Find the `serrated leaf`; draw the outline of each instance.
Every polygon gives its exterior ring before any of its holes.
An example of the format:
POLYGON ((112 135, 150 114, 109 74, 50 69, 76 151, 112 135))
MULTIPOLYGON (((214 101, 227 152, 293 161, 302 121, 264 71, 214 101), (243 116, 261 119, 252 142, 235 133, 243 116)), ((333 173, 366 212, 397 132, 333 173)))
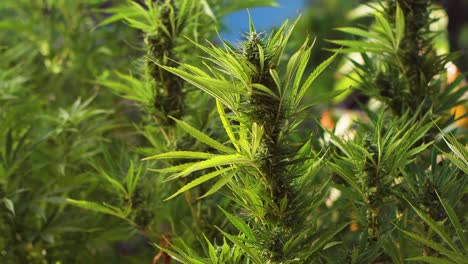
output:
POLYGON ((130 161, 130 165, 128 171, 127 169, 126 180, 126 184, 127 190, 129 194, 133 193, 133 184, 134 172, 134 168, 133 161, 130 161))
POLYGON ((235 109, 235 105, 230 98, 228 94, 233 94, 243 92, 229 82, 216 79, 209 77, 197 76, 179 69, 171 67, 160 65, 159 66, 172 73, 176 75, 210 95, 218 100, 231 109, 235 109))
POLYGON ((345 223, 340 226, 338 226, 335 228, 331 228, 319 237, 319 241, 315 243, 311 249, 310 248, 310 253, 312 253, 319 250, 323 250, 324 245, 338 233, 344 228, 348 226, 349 224, 350 223, 345 223))
POLYGON ((182 171, 185 169, 191 166, 197 162, 188 162, 190 163, 186 163, 177 165, 170 167, 160 169, 150 168, 147 170, 150 171, 163 173, 178 172, 182 171))
POLYGON ((235 236, 229 234, 217 227, 218 230, 227 238, 237 246, 247 253, 247 255, 256 263, 261 264, 259 263, 264 263, 261 259, 259 255, 253 248, 246 245, 244 241, 240 239, 235 236))
POLYGON ((69 198, 66 198, 67 202, 72 205, 85 209, 101 213, 112 215, 121 218, 125 219, 125 216, 121 210, 118 210, 114 208, 112 208, 107 205, 103 205, 93 202, 82 200, 77 200, 69 198))
POLYGON ((204 198, 213 194, 223 187, 223 186, 227 184, 235 174, 235 170, 231 172, 226 174, 221 177, 205 194, 198 198, 200 199, 204 198))
POLYGON ((461 263, 463 263, 459 261, 464 259, 460 256, 455 253, 450 251, 446 249, 442 246, 433 241, 427 239, 417 234, 402 230, 402 232, 411 238, 423 244, 424 245, 429 247, 450 258, 454 261, 458 261, 456 262, 461 263))
POLYGON ((195 179, 182 187, 175 193, 169 197, 165 199, 165 201, 169 200, 184 192, 193 188, 222 174, 230 171, 234 169, 235 168, 230 167, 228 168, 222 169, 206 174, 195 179))
MULTIPOLYGON (((381 26, 385 33, 385 36, 390 40, 393 45, 396 45, 395 38, 393 34, 392 28, 390 24, 381 14, 377 13, 374 14, 375 18, 378 24, 381 26)), ((393 46, 395 47, 393 48, 399 48, 397 47, 393 46)))
POLYGON ((461 144, 453 137, 449 135, 445 134, 443 134, 443 139, 454 155, 445 152, 445 156, 449 158, 454 164, 466 173, 468 173, 468 152, 465 147, 461 144))
POLYGON ((259 83, 255 83, 251 84, 252 87, 257 89, 261 91, 265 94, 271 96, 271 97, 276 99, 279 100, 279 97, 271 90, 267 87, 259 83))
POLYGON ((292 90, 291 94, 296 95, 299 88, 302 81, 302 77, 306 69, 311 55, 312 47, 313 47, 315 43, 315 38, 313 42, 310 46, 310 47, 306 48, 306 45, 308 45, 308 40, 305 41, 302 48, 306 49, 305 50, 301 56, 300 62, 297 68, 292 90))
POLYGON ((141 160, 161 159, 207 159, 211 158, 216 155, 212 154, 203 152, 185 151, 170 151, 172 152, 168 152, 148 157, 147 157, 141 160))
POLYGON ((233 153, 237 152, 235 150, 225 146, 221 143, 206 135, 205 134, 186 123, 186 122, 173 118, 177 123, 177 124, 181 127, 188 133, 192 136, 199 141, 208 145, 222 152, 227 153, 233 153))
POLYGON ((461 251, 453 241, 452 239, 438 223, 422 212, 417 208, 414 206, 407 200, 407 201, 422 220, 435 232, 444 240, 444 242, 448 244, 455 252, 459 253, 461 251))
POLYGON ((120 20, 124 20, 125 17, 131 17, 135 16, 139 14, 139 11, 135 10, 130 7, 116 7, 102 10, 104 11, 102 12, 109 13, 114 13, 114 15, 110 16, 104 20, 99 23, 95 28, 104 26, 120 20))
POLYGON ((457 234, 462 245, 466 252, 468 252, 468 242, 465 236, 465 231, 461 224, 461 223, 452 206, 441 198, 437 192, 436 193, 438 197, 448 216, 448 217, 454 228, 456 233, 457 234))
POLYGON ((254 242, 256 242, 256 238, 253 232, 249 226, 241 219, 232 215, 219 206, 218 207, 225 215, 228 220, 244 235, 250 240, 254 242))
POLYGON ((205 235, 203 235, 204 238, 208 246, 208 251, 211 262, 211 263, 216 264, 218 263, 218 258, 216 252, 216 251, 213 245, 205 235))
POLYGON ((224 128, 231 142, 239 153, 240 149, 237 143, 237 140, 235 136, 231 126, 228 119, 227 118, 222 104, 217 100, 216 99, 216 103, 218 114, 220 118, 224 128))
POLYGON ((104 177, 104 179, 114 187, 114 189, 118 190, 123 193, 121 194, 127 195, 128 193, 124 186, 118 181, 110 176, 103 168, 96 164, 92 163, 89 164, 98 171, 100 175, 104 177))
POLYGON ((142 172, 142 170, 141 166, 139 166, 136 173, 134 171, 134 165, 133 161, 130 161, 130 165, 126 176, 127 189, 130 195, 131 194, 135 191, 135 190, 142 172))
POLYGON ((317 77, 333 62, 336 57, 338 53, 336 53, 330 57, 319 65, 310 75, 306 80, 299 91, 298 92, 297 96, 292 95, 294 96, 292 98, 295 102, 296 109, 297 107, 308 90, 317 77))
POLYGON ((396 48, 398 48, 400 43, 403 38, 405 29, 405 21, 404 14, 397 1, 396 14, 395 18, 396 36, 396 48))
POLYGON ((206 160, 198 162, 182 171, 182 172, 176 174, 169 177, 167 180, 173 180, 180 177, 184 177, 196 171, 225 165, 246 164, 252 163, 249 159, 241 155, 237 154, 232 154, 230 155, 218 155, 206 160))
POLYGON ((347 182, 351 185, 352 189, 359 194, 360 194, 361 198, 365 199, 365 197, 360 187, 358 182, 351 176, 348 173, 340 164, 329 163, 329 165, 333 171, 334 171, 340 176, 347 182))

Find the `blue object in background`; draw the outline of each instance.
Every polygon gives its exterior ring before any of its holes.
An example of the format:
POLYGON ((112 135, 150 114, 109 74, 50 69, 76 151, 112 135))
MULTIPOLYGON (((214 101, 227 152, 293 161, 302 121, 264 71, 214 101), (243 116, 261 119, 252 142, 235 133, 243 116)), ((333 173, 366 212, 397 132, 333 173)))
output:
MULTIPOLYGON (((293 20, 298 16, 303 9, 305 4, 305 0, 279 0, 278 2, 279 6, 275 7, 263 7, 250 9, 250 12, 257 31, 268 31, 273 27, 282 25, 286 19, 293 20)), ((249 31, 248 18, 247 11, 243 11, 235 12, 225 17, 225 22, 226 28, 221 33, 221 37, 225 40, 231 43, 237 43, 242 40, 242 34, 249 31)))

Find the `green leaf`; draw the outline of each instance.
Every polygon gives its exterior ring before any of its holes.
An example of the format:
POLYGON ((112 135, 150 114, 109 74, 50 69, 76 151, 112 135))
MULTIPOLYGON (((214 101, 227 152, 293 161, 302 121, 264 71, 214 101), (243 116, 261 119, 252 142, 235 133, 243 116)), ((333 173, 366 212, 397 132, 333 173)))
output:
POLYGON ((206 144, 222 152, 227 153, 233 153, 237 152, 235 150, 225 146, 219 142, 208 136, 186 123, 186 122, 172 118, 172 119, 176 121, 179 126, 181 127, 188 133, 195 138, 201 142, 206 144))
POLYGON ((133 161, 130 161, 130 165, 128 171, 127 169, 126 180, 126 184, 127 190, 129 194, 133 193, 133 179, 135 174, 134 172, 134 168, 133 161))
POLYGON ((351 27, 338 27, 340 28, 336 28, 336 30, 347 33, 362 37, 370 39, 375 39, 377 36, 374 32, 365 30, 359 28, 351 27))
POLYGON ((182 171, 187 168, 198 162, 189 162, 187 163, 181 164, 170 167, 159 169, 149 168, 148 171, 158 172, 163 173, 178 172, 182 171))
POLYGON ((66 198, 67 202, 72 205, 85 209, 97 212, 112 215, 126 220, 126 216, 120 209, 112 207, 108 205, 103 205, 93 202, 82 200, 77 200, 69 198, 66 198))
POLYGON ((256 155, 258 148, 260 147, 264 132, 264 130, 263 126, 259 126, 257 123, 253 123, 252 125, 251 140, 251 159, 254 159, 256 155))
POLYGON ((219 206, 218 207, 225 215, 228 220, 244 235, 251 241, 255 242, 257 241, 255 236, 253 232, 249 226, 241 219, 232 215, 219 206))
POLYGON ((453 208, 450 204, 444 201, 437 192, 436 193, 450 220, 456 232, 456 233, 466 252, 468 252, 468 242, 465 236, 465 230, 462 226, 460 221, 453 208))
MULTIPOLYGON (((306 49, 308 38, 307 38, 305 43, 302 45, 300 49, 293 54, 291 56, 288 61, 286 68, 286 72, 284 76, 284 89, 288 89, 290 87, 290 83, 293 78, 294 74, 304 58, 307 57, 303 55, 303 54, 306 49)), ((282 95, 281 93, 280 96, 282 95)))
MULTIPOLYGON (((279 43, 270 42, 270 44, 279 46, 279 48, 274 48, 279 51, 275 56, 276 56, 276 63, 279 64, 279 61, 283 55, 285 48, 286 50, 286 45, 289 39, 292 35, 294 29, 297 24, 301 18, 301 15, 299 15, 291 25, 288 30, 279 43)), ((286 24, 290 21, 286 20, 284 23, 285 24, 286 24)))
POLYGON ((445 156, 450 159, 453 163, 463 171, 468 174, 468 150, 452 136, 443 133, 443 138, 445 142, 450 149, 453 153, 453 155, 451 154, 445 153, 445 156))
POLYGON ((211 262, 211 263, 216 264, 218 263, 218 258, 216 252, 216 251, 213 245, 205 235, 203 235, 204 238, 208 246, 208 251, 211 262))
POLYGON ((104 26, 120 20, 124 20, 125 17, 132 17, 137 15, 141 12, 130 7, 125 6, 123 7, 118 7, 106 9, 102 10, 107 13, 113 13, 115 14, 111 16, 102 21, 101 23, 96 26, 97 27, 95 28, 104 26))
POLYGON ((248 245, 241 239, 235 236, 229 234, 217 227, 218 230, 227 238, 237 246, 247 253, 250 259, 254 261, 254 263, 259 264, 264 263, 261 258, 258 252, 253 248, 248 245))
POLYGON ((414 206, 407 200, 408 204, 409 203, 413 209, 425 223, 443 239, 445 243, 447 243, 455 252, 460 253, 460 249, 457 246, 453 241, 451 237, 445 231, 440 225, 428 216, 422 212, 417 208, 414 206))
POLYGON ((280 78, 277 71, 274 69, 269 69, 269 72, 275 83, 277 87, 278 93, 282 94, 282 87, 280 78))
POLYGON ((318 242, 315 243, 310 250, 310 253, 312 253, 319 250, 324 250, 324 247, 326 243, 330 240, 338 233, 344 228, 348 226, 349 224, 350 223, 345 223, 340 226, 334 227, 336 228, 331 228, 327 231, 320 235, 319 238, 318 242))
POLYGON ((191 84, 202 90, 215 98, 231 109, 235 109, 235 105, 229 96, 229 94, 239 93, 243 91, 241 91, 231 83, 226 81, 223 81, 209 77, 205 77, 197 76, 192 74, 176 68, 159 65, 159 66, 172 73, 178 76, 186 81, 191 84))
POLYGON ((103 176, 106 181, 112 185, 115 189, 120 191, 121 192, 126 196, 128 195, 127 189, 118 181, 113 178, 105 172, 103 168, 96 164, 92 163, 89 164, 98 171, 101 176, 103 176))
POLYGON ((208 0, 200 0, 201 5, 203 6, 203 10, 206 15, 208 15, 215 23, 217 20, 216 15, 214 13, 212 9, 207 1, 208 0))
POLYGON ((15 215, 15 208, 13 203, 10 199, 6 198, 3 198, 3 202, 5 206, 12 214, 13 215, 15 215))
POLYGON ((134 165, 133 161, 130 161, 130 165, 126 176, 127 189, 129 194, 132 194, 136 188, 137 184, 141 174, 141 168, 140 166, 135 174, 134 169, 134 165))
POLYGON ((272 91, 267 87, 259 83, 255 83, 251 84, 252 87, 257 89, 263 92, 264 92, 264 94, 268 95, 278 100, 279 100, 279 97, 272 91))
POLYGON ((332 241, 334 242, 330 242, 325 245, 324 246, 322 250, 326 250, 332 247, 343 243, 343 241, 332 241))
POLYGON ((217 100, 216 99, 216 104, 219 116, 222 122, 224 128, 231 142, 239 153, 240 149, 238 145, 237 140, 233 132, 232 128, 226 115, 222 104, 217 100))
POLYGON ((347 182, 351 185, 352 189, 358 193, 359 193, 361 198, 365 200, 365 196, 362 191, 360 187, 358 182, 350 175, 348 170, 339 164, 337 163, 329 163, 329 165, 333 171, 334 171, 340 176, 347 182))
POLYGON ((459 168, 465 173, 468 174, 468 165, 461 160, 454 156, 446 153, 445 156, 459 168))
POLYGON ((364 40, 328 40, 329 42, 349 48, 351 50, 344 49, 340 52, 339 50, 335 53, 339 53, 360 52, 372 52, 376 53, 381 52, 386 52, 390 51, 390 47, 389 47, 382 43, 377 43, 371 42, 364 40))
POLYGON ((297 107, 308 90, 317 77, 333 62, 336 57, 338 53, 336 53, 330 57, 319 65, 310 75, 306 80, 299 91, 298 92, 297 96, 293 94, 291 99, 295 101, 295 108, 298 108, 297 107))
POLYGON ((303 75, 306 69, 311 55, 312 47, 313 47, 315 43, 315 38, 313 42, 307 49, 306 47, 308 44, 308 40, 306 40, 301 48, 301 49, 305 49, 305 50, 301 56, 300 62, 297 69, 294 82, 293 81, 293 86, 291 94, 292 94, 296 95, 301 83, 303 75))
MULTIPOLYGON (((129 25, 134 28, 139 29, 146 32, 151 31, 153 28, 153 26, 140 21, 139 20, 128 17, 124 17, 125 21, 128 22, 129 25)), ((162 26, 161 28, 163 28, 162 26)), ((170 38, 170 35, 169 36, 170 38)))
POLYGON ((215 171, 204 175, 197 178, 185 185, 169 197, 165 199, 165 201, 169 200, 184 192, 193 188, 201 184, 218 176, 222 174, 230 171, 234 169, 235 168, 229 167, 224 169, 218 170, 215 171))
POLYGON ((216 155, 212 154, 203 152, 185 151, 172 151, 170 152, 164 153, 144 158, 143 160, 160 159, 207 159, 211 158, 216 155))
POLYGON ((260 44, 257 44, 257 48, 259 53, 260 72, 263 72, 264 70, 265 56, 263 48, 260 44))
POLYGON ((215 167, 226 165, 245 164, 249 164, 251 163, 250 159, 238 154, 231 154, 229 155, 218 155, 204 161, 198 162, 191 166, 187 168, 181 172, 171 176, 167 180, 169 181, 180 177, 184 177, 196 171, 205 169, 215 167))
POLYGON ((397 1, 396 14, 395 20, 396 34, 396 47, 398 48, 400 43, 403 38, 405 29, 405 21, 404 14, 397 1))
POLYGON ((455 254, 446 249, 442 246, 431 240, 425 238, 417 234, 413 233, 403 230, 401 230, 402 232, 411 238, 437 251, 442 254, 447 256, 454 260, 456 260, 458 256, 454 255, 455 254))
POLYGON ((387 38, 389 39, 394 46, 395 49, 399 47, 395 47, 396 45, 395 37, 394 37, 391 25, 390 24, 381 14, 377 13, 375 13, 375 18, 378 24, 381 26, 385 33, 387 38))
POLYGON ((420 257, 415 257, 407 259, 405 260, 410 261, 422 261, 427 263, 438 264, 453 264, 453 261, 446 259, 433 257, 427 256, 422 256, 420 257))
POLYGON ((200 199, 204 198, 213 194, 216 192, 230 181, 233 176, 235 175, 236 171, 231 171, 231 172, 224 175, 203 195, 200 197, 198 198, 200 199))

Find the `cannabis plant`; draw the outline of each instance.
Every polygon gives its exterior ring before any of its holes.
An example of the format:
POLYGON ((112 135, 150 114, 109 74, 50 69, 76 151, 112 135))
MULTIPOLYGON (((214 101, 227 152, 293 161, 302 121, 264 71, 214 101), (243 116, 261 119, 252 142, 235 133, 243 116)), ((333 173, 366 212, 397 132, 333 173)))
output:
POLYGON ((97 73, 112 66, 118 67, 120 59, 127 52, 126 48, 118 48, 120 36, 132 34, 123 28, 111 27, 101 31, 90 32, 102 17, 93 11, 105 1, 77 1, 70 3, 63 1, 6 1, 0 5, 1 26, 0 41, 0 101, 0 181, 1 219, 0 258, 2 263, 34 263, 71 262, 93 260, 98 261, 102 255, 113 254, 110 244, 131 235, 131 230, 112 217, 83 215, 81 209, 65 205, 65 197, 70 196, 79 198, 90 197, 105 199, 96 177, 91 174, 88 159, 92 159, 104 152, 109 140, 110 131, 116 131, 116 120, 113 111, 106 106, 110 100, 103 98, 97 86, 90 82, 97 73), (107 37, 116 41, 104 42, 107 37))
MULTIPOLYGON (((185 118, 197 123, 197 127, 203 127, 207 134, 214 126, 211 111, 201 112, 196 110, 213 103, 206 95, 196 92, 178 77, 164 70, 162 66, 176 66, 175 59, 201 64, 197 56, 200 52, 194 45, 187 45, 187 38, 195 42, 214 37, 215 28, 222 16, 246 6, 229 1, 213 3, 187 0, 181 1, 148 1, 140 2, 128 1, 126 5, 104 9, 104 12, 113 14, 101 23, 99 27, 104 27, 121 19, 131 27, 140 31, 144 40, 139 44, 145 51, 145 56, 135 62, 131 73, 117 72, 112 75, 106 73, 100 76, 96 83, 107 87, 120 96, 137 102, 138 106, 142 111, 135 126, 143 141, 135 151, 144 153, 189 147, 202 150, 207 149, 186 136, 184 131, 175 126, 175 118, 185 118)), ((95 165, 96 169, 112 187, 112 191, 119 201, 102 205, 88 200, 67 199, 69 203, 84 208, 112 215, 125 220, 140 231, 147 239, 154 242, 158 241, 162 245, 168 243, 164 239, 172 240, 183 234, 186 241, 195 244, 203 235, 212 238, 211 224, 215 222, 225 226, 224 218, 213 214, 214 202, 202 202, 194 199, 199 195, 199 191, 195 189, 185 193, 184 198, 162 204, 158 201, 169 195, 167 192, 186 183, 185 179, 175 182, 172 187, 161 187, 162 179, 150 181, 146 178, 140 178, 139 188, 128 189, 129 182, 134 182, 128 175, 140 174, 131 165, 125 179, 118 179, 118 175, 111 175, 112 168, 95 165)), ((272 5, 273 1, 253 1, 247 6, 272 5)), ((155 261, 167 255, 157 254, 155 261)))
MULTIPOLYGON (((445 87, 439 74, 451 56, 434 54, 429 30, 431 6, 428 1, 405 3, 389 1, 375 15, 376 24, 370 32, 355 28, 340 28, 345 32, 368 38, 364 41, 333 41, 346 46, 337 52, 361 52, 364 64, 354 63, 360 74, 361 89, 371 97, 382 102, 375 113, 363 105, 368 120, 359 122, 353 135, 344 138, 325 132, 330 135, 329 153, 323 157, 320 150, 312 150, 310 140, 301 140, 298 131, 310 104, 302 105, 302 98, 319 73, 333 60, 333 56, 322 64, 302 82, 302 77, 310 52, 307 42, 291 57, 284 68, 280 58, 289 35, 284 27, 268 36, 257 33, 252 25, 240 50, 225 42, 222 47, 197 45, 209 55, 206 71, 181 62, 179 69, 158 64, 214 97, 217 101, 218 114, 229 139, 227 144, 208 137, 185 122, 177 120, 178 124, 199 141, 217 150, 219 154, 209 152, 173 151, 148 157, 147 159, 189 159, 190 161, 164 170, 173 173, 166 180, 176 180, 207 169, 205 174, 188 183, 168 198, 172 198, 192 188, 218 178, 204 197, 208 196, 226 186, 231 190, 222 192, 237 204, 232 209, 237 215, 220 208, 238 231, 234 236, 220 229, 221 233, 245 254, 243 261, 275 263, 345 262, 358 263, 383 262, 402 263, 406 259, 431 262, 449 260, 461 263, 465 256, 464 249, 451 241, 450 236, 437 222, 448 217, 452 223, 457 237, 461 234, 461 223, 454 208, 464 208, 458 202, 466 196, 466 179, 460 167, 463 161, 449 154, 451 162, 439 161, 445 144, 440 139, 438 126, 446 127, 453 122, 449 110, 464 101, 458 100, 467 88, 456 88, 456 83, 445 87), (337 188, 344 196, 337 204, 337 209, 348 209, 352 214, 342 213, 331 219, 325 214, 317 217, 327 185, 337 188), (352 220, 350 235, 343 232, 348 220, 352 220), (324 218, 336 224, 331 228, 325 224, 320 224, 324 218), (429 241, 434 234, 438 234, 440 243, 429 241), (327 171, 331 176, 318 180, 314 175, 326 175, 327 171), (321 168, 322 159, 328 159, 325 168, 321 168), (423 232, 427 238, 414 234, 423 232)), ((178 248, 170 253, 186 263, 205 263, 204 257, 192 258, 189 249, 178 248)), ((209 241, 209 263, 218 263, 219 257, 209 241)), ((464 236, 456 239, 464 243, 464 236)))
MULTIPOLYGON (((345 47, 338 52, 360 52, 362 58, 361 62, 353 61, 358 73, 359 90, 384 104, 380 106, 388 117, 369 116, 375 123, 373 131, 359 130, 370 125, 359 125, 354 138, 348 141, 333 137, 332 142, 338 149, 331 163, 332 169, 361 197, 356 209, 362 213, 361 223, 370 239, 367 244, 377 244, 382 251, 376 259, 402 263, 406 258, 433 263, 442 263, 448 260, 462 264, 467 254, 451 241, 465 241, 459 230, 450 234, 443 230, 438 221, 450 220, 454 225, 461 226, 457 214, 464 218, 464 206, 458 202, 466 197, 466 174, 460 167, 464 154, 458 156, 457 162, 449 153, 450 161, 446 160, 443 150, 447 147, 440 137, 445 137, 440 128, 446 130, 456 121, 450 110, 463 103, 462 95, 467 91, 467 87, 460 87, 461 78, 447 85, 444 66, 453 58, 452 54, 438 54, 433 47, 433 40, 436 33, 431 31, 430 26, 435 20, 431 15, 433 10, 432 1, 384 1, 375 11, 375 24, 370 30, 346 27, 338 29, 364 39, 332 41, 345 47), (421 243, 422 249, 415 245, 408 238, 421 243), (444 249, 446 243, 455 251, 451 252, 444 249), (414 230, 423 236, 415 235, 414 230), (405 249, 403 245, 411 245, 405 249), (346 170, 340 165, 346 165, 346 170)), ((465 150, 455 150, 452 145, 452 150, 462 154, 465 150)), ((462 133, 459 140, 466 141, 462 133)))
MULTIPOLYGON (((239 233, 232 235, 220 230, 232 243, 244 250, 250 260, 255 262, 282 263, 309 260, 336 233, 346 226, 342 225, 327 230, 313 222, 312 212, 317 207, 322 196, 323 186, 313 184, 312 176, 321 162, 310 146, 310 140, 296 136, 302 121, 300 117, 306 113, 312 102, 304 103, 303 98, 316 78, 333 61, 334 55, 326 60, 307 78, 302 77, 312 49, 308 39, 284 64, 281 59, 294 26, 287 29, 287 23, 268 36, 257 32, 251 22, 250 30, 239 50, 224 41, 222 48, 211 44, 209 48, 197 45, 209 55, 208 59, 211 63, 205 71, 190 65, 181 63, 182 69, 164 66, 165 69, 175 74, 214 97, 217 102, 218 114, 229 140, 227 145, 203 134, 185 122, 177 120, 178 124, 195 138, 218 151, 217 153, 181 151, 169 152, 152 156, 145 159, 197 159, 202 161, 183 163, 165 170, 175 172, 166 179, 173 180, 186 177, 200 170, 207 170, 204 175, 197 178, 185 185, 172 195, 168 199, 215 178, 219 178, 202 197, 210 195, 227 185, 231 191, 228 195, 237 205, 234 209, 239 215, 233 215, 221 209, 231 223, 237 228, 239 233)), ((325 96, 317 95, 317 99, 325 96)))

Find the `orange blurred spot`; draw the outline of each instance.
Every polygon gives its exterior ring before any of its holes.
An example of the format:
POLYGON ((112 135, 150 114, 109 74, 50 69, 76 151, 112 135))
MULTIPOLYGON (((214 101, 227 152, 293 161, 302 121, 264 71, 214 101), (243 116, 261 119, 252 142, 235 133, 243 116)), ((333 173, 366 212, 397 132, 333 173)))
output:
POLYGON ((350 230, 351 232, 355 232, 359 230, 359 226, 357 220, 356 221, 357 216, 357 212, 353 210, 351 213, 351 217, 353 220, 353 221, 350 225, 350 230))
POLYGON ((320 122, 323 127, 327 129, 332 130, 335 128, 336 123, 334 119, 330 110, 325 110, 327 111, 322 112, 320 122))
MULTIPOLYGON (((455 81, 460 75, 461 74, 459 70, 456 66, 456 65, 451 62, 449 62, 446 67, 447 69, 447 84, 449 84, 455 81)), ((464 115, 468 112, 466 107, 462 105, 460 105, 453 108, 452 107, 451 113, 454 115, 455 119, 456 119, 464 115)), ((466 117, 461 119, 456 122, 457 126, 465 128, 468 128, 468 117, 466 117)), ((461 84, 461 86, 462 86, 466 85, 466 81, 464 79, 461 84)))
POLYGON ((350 225, 350 230, 351 232, 355 232, 359 230, 359 226, 357 222, 352 222, 350 225))
MULTIPOLYGON (((453 108, 452 107, 452 111, 451 111, 455 118, 456 119, 464 115, 468 112, 466 107, 464 105, 460 105, 453 108)), ((468 128, 468 117, 464 117, 456 121, 456 123, 459 127, 468 128)))

